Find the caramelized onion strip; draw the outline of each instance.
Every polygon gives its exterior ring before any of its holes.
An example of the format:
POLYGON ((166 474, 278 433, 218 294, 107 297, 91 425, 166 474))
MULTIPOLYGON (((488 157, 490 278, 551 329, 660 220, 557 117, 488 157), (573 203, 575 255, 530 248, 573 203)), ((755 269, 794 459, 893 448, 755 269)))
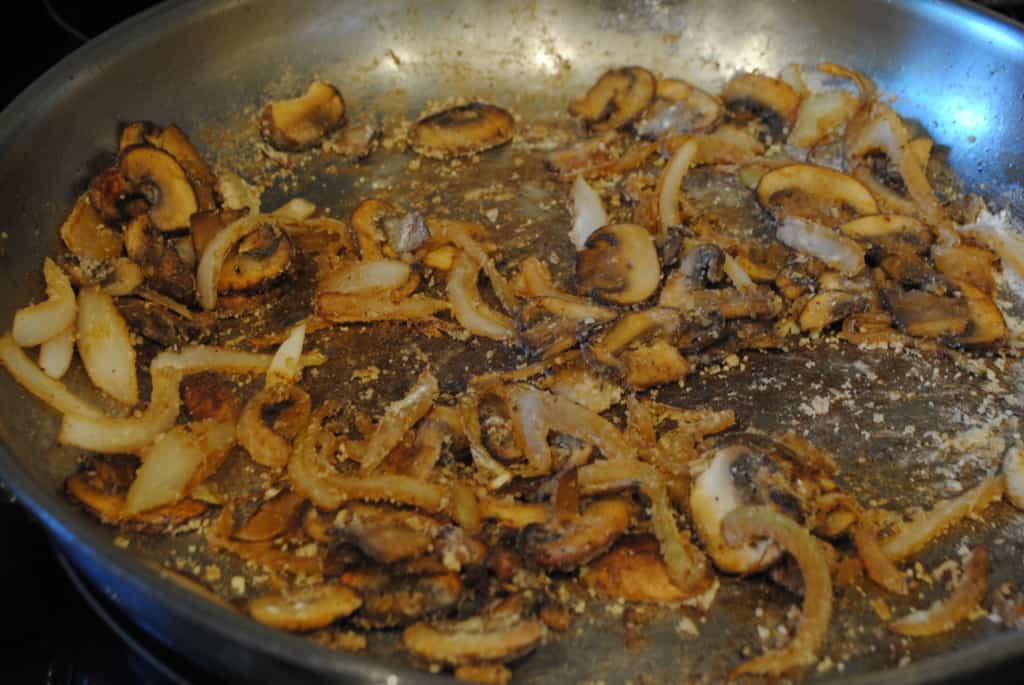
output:
POLYGON ((826 635, 832 611, 832 583, 828 563, 821 548, 814 538, 796 522, 766 506, 750 506, 739 508, 727 514, 722 523, 722 533, 728 543, 735 545, 755 537, 769 537, 789 553, 796 561, 803 577, 804 595, 802 615, 793 638, 786 646, 740 664, 731 670, 729 676, 730 681, 746 674, 781 676, 790 669, 814 663, 826 635))
POLYGON ((477 283, 482 264, 464 250, 456 256, 449 274, 447 286, 448 297, 452 307, 452 312, 460 324, 472 334, 498 340, 513 338, 516 333, 512 320, 489 306, 481 297, 477 283))
POLYGON ((375 470, 415 424, 429 412, 439 392, 438 381, 429 370, 424 370, 406 396, 390 404, 369 440, 361 461, 361 468, 364 473, 369 473, 375 470))
POLYGON ((63 383, 45 374, 26 354, 15 342, 10 333, 0 337, 0 362, 17 382, 30 393, 60 413, 96 418, 103 417, 103 412, 99 409, 73 394, 63 383))
POLYGON ((904 636, 927 636, 949 631, 962 621, 969 618, 979 607, 987 591, 988 581, 989 554, 985 545, 978 545, 972 551, 966 562, 961 576, 948 597, 936 602, 927 609, 914 612, 892 622, 888 626, 892 631, 904 636))
POLYGON ((854 545, 869 577, 880 586, 890 592, 901 595, 908 594, 909 588, 906 576, 900 570, 885 554, 879 544, 875 527, 871 522, 864 520, 863 515, 860 520, 853 525, 851 532, 854 545))
POLYGON ((215 309, 217 302, 217 281, 226 258, 234 246, 247 235, 260 228, 269 219, 262 215, 244 216, 220 231, 212 238, 203 251, 197 270, 197 295, 200 306, 206 310, 215 309))

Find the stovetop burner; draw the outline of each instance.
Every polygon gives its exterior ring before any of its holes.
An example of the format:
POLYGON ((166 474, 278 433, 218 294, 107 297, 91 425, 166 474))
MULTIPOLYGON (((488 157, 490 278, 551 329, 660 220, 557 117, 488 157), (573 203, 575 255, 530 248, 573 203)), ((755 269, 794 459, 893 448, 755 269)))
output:
MULTIPOLYGON (((217 682, 156 643, 83 581, 52 548, 43 530, 17 505, 8 503, 0 486, 0 587, 5 588, 5 621, 0 621, 0 658, 0 683, 7 685, 205 685, 217 682)), ((5 76, 0 82, 0 106, 4 106, 43 72, 88 39, 156 3, 151 0, 82 3, 71 0, 44 0, 40 3, 22 3, 17 29, 18 41, 6 41, 2 47, 5 76)), ((1024 21, 1024 0, 992 0, 983 3, 1010 17, 1024 21)), ((1017 674, 990 677, 991 682, 1018 682, 1017 674)))

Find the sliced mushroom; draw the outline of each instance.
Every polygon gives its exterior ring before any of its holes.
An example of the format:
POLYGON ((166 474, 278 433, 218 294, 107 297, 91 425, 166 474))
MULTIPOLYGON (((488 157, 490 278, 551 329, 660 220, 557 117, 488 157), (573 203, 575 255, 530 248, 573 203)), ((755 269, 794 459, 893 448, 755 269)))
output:
POLYGON ((60 229, 60 235, 64 244, 73 255, 81 261, 100 262, 117 258, 122 254, 123 240, 119 233, 106 226, 90 200, 88 193, 83 193, 78 199, 60 229))
POLYGON ((124 230, 124 243, 126 253, 130 259, 140 266, 146 283, 154 290, 165 294, 178 302, 191 303, 196 299, 196 280, 194 270, 185 263, 180 254, 156 228, 149 215, 142 214, 129 221, 124 230))
POLYGON ((490 616, 478 616, 459 621, 429 624, 418 623, 407 628, 402 637, 404 647, 417 657, 431 663, 443 663, 453 665, 484 662, 509 662, 532 651, 545 637, 547 631, 542 621, 513 614, 502 613, 490 616))
POLYGON ((934 238, 930 229, 915 218, 896 214, 883 214, 862 217, 845 223, 840 226, 842 233, 853 239, 870 243, 886 251, 895 253, 910 252, 923 255, 932 244, 934 238))
POLYGON ((958 344, 971 348, 994 347, 1007 339, 1008 331, 1004 318, 999 308, 992 299, 981 290, 966 282, 962 281, 956 284, 963 293, 967 304, 968 324, 963 334, 957 338, 958 344))
POLYGON ((671 134, 685 134, 710 128, 720 119, 724 110, 722 103, 719 99, 685 81, 678 79, 658 79, 656 87, 656 99, 646 112, 643 119, 634 124, 637 134, 644 138, 658 139, 671 134))
POLYGON ((757 198, 764 208, 773 208, 782 216, 794 215, 834 225, 836 219, 847 221, 861 215, 878 214, 878 207, 870 192, 854 178, 833 169, 806 164, 793 164, 775 169, 765 174, 757 185, 757 198))
POLYGON ((936 267, 942 274, 955 281, 966 282, 985 293, 992 295, 995 291, 995 280, 993 272, 995 256, 986 249, 964 244, 954 246, 936 245, 931 247, 930 255, 936 267))
POLYGON ((814 296, 804 307, 799 316, 799 325, 803 331, 819 332, 853 314, 865 311, 869 302, 859 294, 835 290, 827 290, 814 296))
POLYGON ((789 469, 775 455, 780 452, 780 446, 760 440, 755 440, 756 436, 738 436, 732 443, 718 448, 712 453, 706 469, 694 482, 690 498, 690 507, 695 529, 707 552, 720 570, 729 573, 751 573, 768 568, 778 561, 782 551, 768 539, 736 547, 729 545, 722 536, 721 523, 728 513, 741 507, 753 504, 766 504, 791 517, 802 518, 803 499, 792 481, 789 469))
POLYGON ((161 231, 172 231, 188 227, 190 216, 200 209, 196 193, 182 165, 171 155, 157 148, 146 146, 136 146, 123 151, 118 159, 117 168, 129 185, 125 195, 116 198, 115 203, 120 204, 134 197, 142 197, 146 202, 148 214, 154 227, 161 231))
MULTIPOLYGON (((167 152, 175 158, 185 170, 195 191, 199 210, 203 211, 214 209, 216 205, 215 190, 217 183, 217 178, 183 131, 177 126, 172 124, 162 129, 152 127, 147 129, 142 136, 144 141, 167 152)), ((125 136, 126 128, 122 135, 122 149, 124 149, 125 136)))
POLYGON ((259 622, 272 627, 296 632, 312 630, 326 626, 353 613, 362 603, 358 595, 350 589, 338 584, 324 584, 264 595, 251 601, 249 605, 249 611, 252 617, 259 622))
POLYGON ((195 213, 190 219, 190 234, 195 253, 201 255, 214 236, 227 226, 247 215, 249 209, 221 209, 219 210, 208 210, 195 213))
POLYGON ((636 304, 649 298, 657 289, 660 278, 660 266, 653 238, 644 227, 634 224, 612 224, 595 231, 586 241, 584 249, 577 254, 576 271, 576 288, 579 293, 616 304, 636 304))
POLYGON ((667 603, 680 602, 688 596, 673 583, 661 555, 657 539, 649 535, 627 537, 618 542, 609 552, 592 563, 583 577, 586 584, 600 595, 608 599, 620 599, 634 602, 667 603))
POLYGON ((432 550, 434 538, 442 528, 439 521, 423 514, 376 505, 350 504, 338 513, 329 532, 334 540, 356 545, 363 554, 380 563, 389 564, 421 556, 432 550))
POLYGON ((525 553, 541 566, 562 571, 570 571, 588 562, 609 548, 627 529, 633 509, 624 499, 606 499, 592 503, 576 518, 564 525, 553 521, 546 524, 532 524, 522 532, 522 547, 525 553))
POLYGON ((801 101, 800 96, 785 82, 764 75, 747 73, 734 76, 723 89, 721 96, 726 108, 735 114, 744 115, 751 115, 761 120, 767 128, 772 139, 781 140, 785 131, 794 123, 801 101))
POLYGON ((275 285, 286 275, 292 263, 293 251, 292 242, 287 233, 276 223, 262 223, 259 227, 247 234, 230 250, 224 261, 216 281, 217 292, 227 295, 243 295, 262 292, 275 285))
POLYGON ((960 336, 966 332, 969 326, 971 313, 966 299, 962 298, 945 297, 919 290, 906 291, 898 289, 883 289, 882 294, 883 302, 889 310, 900 329, 912 336, 928 338, 942 338, 960 336))
POLYGON ((655 77, 648 70, 638 67, 623 67, 606 71, 583 97, 572 102, 569 107, 569 112, 583 121, 585 127, 591 131, 600 132, 618 129, 628 124, 641 115, 655 97, 657 85, 655 77))
POLYGON ((342 583, 358 591, 363 599, 363 605, 353 619, 359 625, 374 628, 387 628, 407 625, 448 609, 457 603, 462 594, 463 585, 458 574, 448 573, 420 576, 392 576, 380 571, 355 571, 344 573, 341 578, 342 583))
POLYGON ((691 365, 675 346, 665 341, 656 342, 623 352, 620 356, 623 372, 623 382, 632 389, 641 390, 680 380, 686 377, 691 371, 691 365))
POLYGON ((319 143, 323 137, 343 124, 345 116, 345 101, 336 87, 317 79, 310 85, 305 94, 297 98, 271 102, 266 105, 261 114, 261 133, 265 140, 278 150, 289 152, 295 152, 307 149, 319 143))
POLYGON ((427 157, 442 158, 467 156, 506 144, 512 139, 516 122, 508 111, 493 105, 475 102, 445 110, 424 118, 417 122, 411 133, 411 146, 418 153, 427 157))

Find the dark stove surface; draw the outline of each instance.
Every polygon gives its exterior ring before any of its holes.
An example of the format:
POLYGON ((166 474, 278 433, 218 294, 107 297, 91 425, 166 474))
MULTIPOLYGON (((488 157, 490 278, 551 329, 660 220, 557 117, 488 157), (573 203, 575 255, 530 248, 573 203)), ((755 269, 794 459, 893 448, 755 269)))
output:
MULTIPOLYGON (((116 625, 112 628, 98 612, 94 599, 87 600, 65 571, 41 527, 17 505, 9 503, 0 488, 0 587, 5 589, 6 620, 0 622, 0 683, 7 685, 207 685, 215 682, 161 649, 123 624, 123 617, 107 615, 116 625), (154 656, 161 665, 152 665, 154 656)), ((3 42, 5 72, 0 84, 0 107, 4 106, 44 71, 93 36, 156 3, 149 0, 85 3, 68 0, 44 0, 20 4, 16 41, 3 42)), ((1024 0, 986 2, 997 11, 1024 21, 1024 0)), ((1020 682, 1019 668, 1009 673, 985 674, 990 682, 1020 682)))

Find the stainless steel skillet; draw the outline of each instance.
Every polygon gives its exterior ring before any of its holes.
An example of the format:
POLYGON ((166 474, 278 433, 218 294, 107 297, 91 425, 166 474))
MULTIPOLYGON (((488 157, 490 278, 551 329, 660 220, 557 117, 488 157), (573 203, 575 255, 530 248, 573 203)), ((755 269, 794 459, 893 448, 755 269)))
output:
MULTIPOLYGON (((561 2, 504 3, 198 2, 160 6, 91 42, 45 75, 0 115, 0 205, 7 235, 0 247, 0 321, 9 322, 14 309, 41 290, 36 274, 42 257, 56 247, 56 226, 113 141, 117 123, 132 119, 175 121, 190 131, 233 130, 247 125, 250 107, 316 74, 338 83, 351 101, 417 113, 425 100, 456 94, 488 96, 525 110, 567 100, 606 67, 634 62, 714 88, 737 69, 775 71, 792 61, 810 64, 826 59, 862 69, 898 98, 897 110, 920 121, 940 143, 951 146, 950 164, 971 185, 1021 211, 1023 204, 1024 30, 964 5, 947 3, 859 1, 665 2, 639 0, 619 3, 561 2)), ((0 475, 91 579, 146 628, 204 666, 237 679, 267 682, 426 682, 430 677, 389 662, 333 653, 296 638, 271 631, 208 604, 157 576, 132 553, 113 546, 111 532, 94 524, 59 496, 60 480, 72 470, 75 454, 53 447, 54 421, 5 376, 0 379, 0 475)), ((852 682, 946 682, 990 665, 1024 656, 1024 637, 996 635, 975 637, 954 651, 918 660, 906 668, 856 676, 852 682)), ((600 678, 615 682, 648 657, 624 656, 615 668, 586 654, 555 651, 521 676, 531 680, 600 678), (587 661, 599 666, 608 670, 587 674, 587 661)), ((1007 574, 1019 567, 1019 549, 1000 558, 1007 574)), ((588 650, 611 647, 595 641, 588 650)))

